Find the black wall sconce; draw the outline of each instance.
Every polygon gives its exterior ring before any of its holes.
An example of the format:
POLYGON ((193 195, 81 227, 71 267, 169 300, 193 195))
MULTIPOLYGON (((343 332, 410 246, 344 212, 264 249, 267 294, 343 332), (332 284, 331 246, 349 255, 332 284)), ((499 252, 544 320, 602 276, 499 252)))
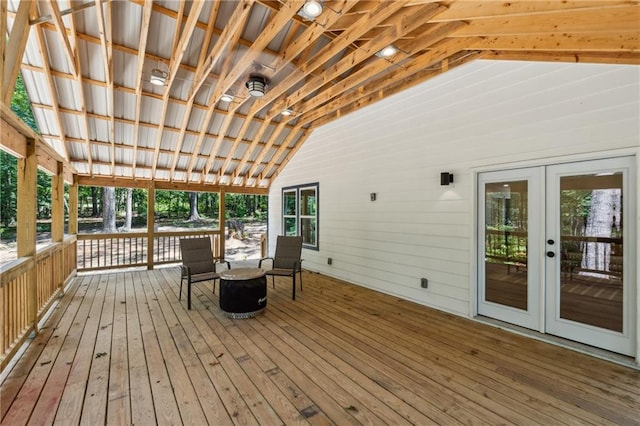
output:
POLYGON ((376 201, 377 196, 376 193, 372 193, 374 192, 370 193, 370 200, 372 201, 376 201))
POLYGON ((446 172, 442 172, 440 175, 440 184, 443 186, 448 186, 449 184, 454 182, 454 176, 452 173, 446 172))

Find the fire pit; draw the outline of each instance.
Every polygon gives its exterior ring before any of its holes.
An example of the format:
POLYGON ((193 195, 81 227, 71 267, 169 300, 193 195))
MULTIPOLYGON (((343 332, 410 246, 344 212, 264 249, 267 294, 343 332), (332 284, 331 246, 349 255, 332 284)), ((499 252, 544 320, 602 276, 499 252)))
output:
POLYGON ((266 307, 267 303, 267 293, 265 272, 261 269, 255 268, 239 268, 225 271, 220 273, 220 295, 219 300, 221 310, 229 317, 234 318, 247 318, 252 317, 263 311, 266 307))

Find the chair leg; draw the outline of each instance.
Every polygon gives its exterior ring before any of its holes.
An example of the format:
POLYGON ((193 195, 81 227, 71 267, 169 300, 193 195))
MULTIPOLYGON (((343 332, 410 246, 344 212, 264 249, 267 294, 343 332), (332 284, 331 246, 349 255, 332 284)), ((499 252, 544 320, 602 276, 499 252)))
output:
POLYGON ((275 276, 272 275, 272 286, 274 290, 275 288, 275 276))
POLYGON ((215 291, 216 281, 214 278, 213 283, 213 293, 215 296, 215 291))
POLYGON ((300 275, 300 289, 302 292, 303 288, 302 275, 302 271, 301 267, 299 271, 300 275))
POLYGON ((185 277, 181 277, 180 285, 179 300, 180 301, 181 299, 182 289, 184 278, 185 277))
POLYGON ((191 288, 192 282, 191 284, 191 279, 189 276, 188 280, 187 299, 188 310, 191 310, 191 288))
POLYGON ((296 276, 295 271, 292 276, 292 282, 293 286, 292 293, 292 300, 295 300, 296 290, 296 276))

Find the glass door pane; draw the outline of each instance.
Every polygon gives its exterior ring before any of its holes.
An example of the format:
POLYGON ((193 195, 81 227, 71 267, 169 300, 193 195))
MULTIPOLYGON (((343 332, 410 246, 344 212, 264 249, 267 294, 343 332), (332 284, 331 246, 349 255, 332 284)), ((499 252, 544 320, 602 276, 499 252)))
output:
POLYGON ((622 171, 617 173, 567 176, 560 178, 561 255, 560 314, 561 318, 620 332, 623 331, 623 250, 622 171))
POLYGON ((543 196, 541 182, 544 176, 542 167, 521 169, 479 174, 478 199, 478 279, 479 283, 478 300, 478 314, 537 330, 541 327, 540 301, 542 294, 540 284, 540 259, 542 218, 538 211, 543 196))
POLYGON ((496 303, 520 309, 527 310, 528 302, 527 262, 528 199, 528 184, 526 180, 485 184, 485 191, 485 300, 496 303))
POLYGON ((635 304, 637 287, 634 281, 636 265, 628 260, 635 258, 635 207, 637 192, 634 188, 636 182, 633 157, 620 158, 554 165, 547 168, 546 280, 546 329, 548 333, 631 356, 635 351, 635 304))

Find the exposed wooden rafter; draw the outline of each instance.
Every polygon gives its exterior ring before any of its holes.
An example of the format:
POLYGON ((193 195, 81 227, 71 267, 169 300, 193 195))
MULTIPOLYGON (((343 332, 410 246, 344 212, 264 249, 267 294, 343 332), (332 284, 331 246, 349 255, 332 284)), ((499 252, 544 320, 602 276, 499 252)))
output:
MULTIPOLYGON (((298 14, 304 0, 240 0, 236 2, 181 1, 160 3, 150 0, 70 2, 66 10, 63 2, 44 0, 40 17, 31 2, 2 2, 10 39, 4 50, 1 79, 4 91, 12 89, 21 62, 30 91, 48 87, 52 93, 33 104, 38 119, 54 116, 58 129, 49 121, 46 139, 63 148, 70 161, 95 178, 112 179, 117 168, 131 179, 157 179, 177 185, 252 187, 271 183, 317 127, 477 58, 508 60, 581 62, 640 65, 640 0, 523 1, 501 2, 474 0, 389 0, 385 1, 325 0, 323 13, 311 22, 298 14), (160 91, 143 85, 145 65, 153 62, 167 64, 167 85, 160 91), (258 72, 270 81, 265 94, 257 99, 248 95, 244 83, 251 72, 258 72), (379 58, 374 54, 391 43, 399 49, 393 57, 379 58), (124 16, 140 18, 140 30, 130 32, 124 16), (237 98, 228 104, 219 98, 232 88, 237 98), (25 47, 40 46, 41 52, 30 51, 24 56, 25 47), (285 108, 294 110, 291 116, 281 114, 285 108), (37 37, 36 43, 27 43, 28 37, 37 37), (114 75, 114 60, 120 74, 114 75)), ((2 101, 7 103, 11 95, 3 92, 2 101)))
MULTIPOLYGON (((13 25, 6 44, 6 48, 3 52, 3 72, 2 99, 6 106, 10 104, 13 93, 13 89, 15 85, 29 34, 30 27, 28 24, 30 16, 34 13, 34 8, 35 2, 31 1, 22 1, 14 17, 13 25)), ((2 19, 6 24, 6 17, 2 19)), ((2 2, 5 8, 7 3, 2 2)), ((2 34, 6 34, 6 30, 2 34)))

